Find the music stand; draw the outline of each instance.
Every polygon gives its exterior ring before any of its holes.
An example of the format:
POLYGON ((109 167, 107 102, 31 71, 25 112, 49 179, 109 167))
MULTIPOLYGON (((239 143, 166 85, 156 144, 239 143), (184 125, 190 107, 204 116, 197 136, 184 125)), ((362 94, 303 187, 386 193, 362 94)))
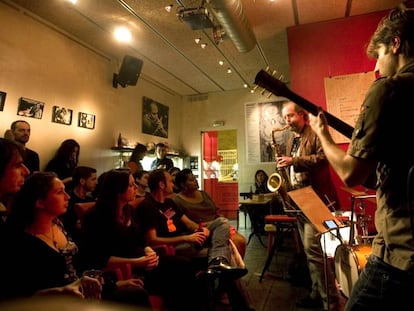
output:
MULTIPOLYGON (((289 197, 292 199, 312 224, 318 233, 317 235, 323 235, 325 245, 324 249, 326 249, 325 234, 334 230, 339 234, 339 228, 344 227, 342 223, 333 216, 330 210, 312 188, 311 186, 306 187, 288 192, 289 197), (329 228, 325 227, 324 223, 328 221, 333 221, 336 226, 329 228)), ((322 249, 324 256, 324 263, 325 281, 325 285, 327 293, 327 300, 328 308, 329 310, 330 302, 328 284, 328 269, 327 256, 326 252, 322 249)))
POLYGON ((311 186, 310 186, 299 189, 293 190, 288 192, 289 197, 293 200, 303 213, 314 226, 320 235, 321 234, 335 230, 343 227, 343 224, 333 216, 329 209, 312 188, 311 186), (335 228, 326 228, 324 225, 324 221, 332 220, 336 223, 337 227, 335 228))

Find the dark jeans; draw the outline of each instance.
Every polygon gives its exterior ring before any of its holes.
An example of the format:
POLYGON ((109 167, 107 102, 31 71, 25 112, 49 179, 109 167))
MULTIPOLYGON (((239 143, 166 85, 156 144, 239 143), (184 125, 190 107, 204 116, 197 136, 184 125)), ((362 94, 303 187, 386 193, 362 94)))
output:
POLYGON ((353 289, 345 307, 345 311, 384 310, 404 310, 411 309, 412 305, 414 290, 414 272, 410 272, 400 270, 385 263, 378 257, 371 255, 364 269, 360 275, 353 289))

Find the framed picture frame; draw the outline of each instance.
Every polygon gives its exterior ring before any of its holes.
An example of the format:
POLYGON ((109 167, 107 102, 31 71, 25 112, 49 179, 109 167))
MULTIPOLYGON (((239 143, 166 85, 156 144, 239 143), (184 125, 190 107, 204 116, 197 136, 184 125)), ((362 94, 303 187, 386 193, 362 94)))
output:
POLYGON ((78 119, 78 127, 80 127, 90 129, 94 129, 95 127, 95 115, 82 112, 79 112, 78 119))
POLYGON ((64 107, 58 106, 53 106, 52 115, 52 122, 67 125, 71 125, 72 121, 73 110, 64 107))
POLYGON ((160 103, 159 103, 152 99, 144 96, 143 99, 143 104, 142 127, 142 132, 150 135, 168 138, 168 129, 169 111, 169 107, 160 103))
POLYGON ((0 111, 3 111, 4 109, 5 101, 7 93, 5 92, 0 91, 0 111))
POLYGON ((39 119, 41 119, 43 114, 44 104, 44 103, 39 101, 27 98, 21 97, 19 100, 17 115, 39 119))

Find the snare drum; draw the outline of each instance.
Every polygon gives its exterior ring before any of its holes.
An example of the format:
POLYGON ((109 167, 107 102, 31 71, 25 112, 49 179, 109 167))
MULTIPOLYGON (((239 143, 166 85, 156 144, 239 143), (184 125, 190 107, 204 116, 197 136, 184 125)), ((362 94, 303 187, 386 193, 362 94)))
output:
POLYGON ((335 275, 340 287, 341 292, 348 298, 354 285, 358 278, 362 270, 365 266, 371 253, 372 247, 371 245, 356 245, 352 246, 348 245, 339 245, 335 252, 335 275))

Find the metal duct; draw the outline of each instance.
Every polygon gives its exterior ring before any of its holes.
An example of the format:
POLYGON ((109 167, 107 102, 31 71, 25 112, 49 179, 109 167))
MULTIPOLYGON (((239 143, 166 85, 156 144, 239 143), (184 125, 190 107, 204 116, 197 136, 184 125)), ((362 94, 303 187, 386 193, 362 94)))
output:
POLYGON ((207 0, 212 13, 224 30, 225 32, 233 42, 239 52, 248 52, 254 48, 256 44, 256 38, 243 11, 241 0, 207 0))

